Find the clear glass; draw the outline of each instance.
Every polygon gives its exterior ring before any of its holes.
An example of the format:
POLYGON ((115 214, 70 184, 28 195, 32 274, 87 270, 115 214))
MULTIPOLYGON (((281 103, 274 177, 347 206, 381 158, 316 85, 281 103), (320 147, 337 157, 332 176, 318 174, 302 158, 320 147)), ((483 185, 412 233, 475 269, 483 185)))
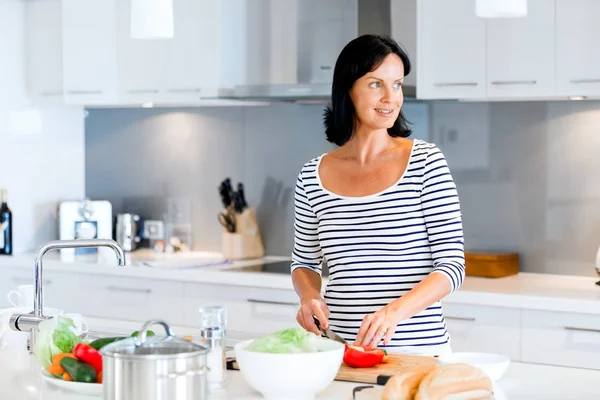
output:
POLYGON ((199 309, 200 319, 200 334, 202 343, 208 346, 209 350, 207 357, 207 366, 209 370, 207 377, 208 388, 211 393, 219 392, 225 390, 226 376, 226 348, 225 341, 226 337, 227 315, 227 311, 225 307, 217 306, 212 306, 208 307, 203 307, 199 309))

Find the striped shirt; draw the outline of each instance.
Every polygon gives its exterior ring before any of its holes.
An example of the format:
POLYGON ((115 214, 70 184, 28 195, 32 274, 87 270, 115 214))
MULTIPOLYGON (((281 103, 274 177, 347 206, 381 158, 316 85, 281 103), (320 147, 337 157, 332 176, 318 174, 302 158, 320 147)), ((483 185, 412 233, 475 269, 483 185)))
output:
MULTIPOLYGON (((359 197, 348 197, 335 194, 323 187, 318 174, 319 165, 324 155, 314 158, 304 165, 298 177, 295 192, 295 236, 291 268, 308 268, 321 274, 323 259, 328 264, 329 278, 325 289, 324 298, 330 310, 330 328, 348 341, 354 341, 365 315, 376 311, 409 291, 430 273, 441 273, 449 280, 453 291, 459 288, 464 278, 464 242, 460 206, 457 190, 443 154, 435 145, 419 139, 414 139, 406 170, 394 185, 376 194, 359 197)), ((409 319, 400 322, 390 342, 384 348, 390 352, 396 352, 437 355, 450 351, 450 338, 447 331, 441 303, 437 302, 409 319)))

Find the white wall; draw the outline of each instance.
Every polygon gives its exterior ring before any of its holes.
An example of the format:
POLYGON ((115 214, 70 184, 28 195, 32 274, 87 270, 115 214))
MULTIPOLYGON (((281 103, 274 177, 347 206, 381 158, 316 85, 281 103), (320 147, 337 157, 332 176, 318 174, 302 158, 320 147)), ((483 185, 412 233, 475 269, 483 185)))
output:
POLYGON ((84 158, 84 111, 79 108, 63 109, 36 109, 0 110, 0 187, 8 189, 8 203, 14 214, 13 240, 14 252, 33 250, 45 242, 57 238, 57 227, 56 212, 59 201, 83 198, 85 185, 84 158))

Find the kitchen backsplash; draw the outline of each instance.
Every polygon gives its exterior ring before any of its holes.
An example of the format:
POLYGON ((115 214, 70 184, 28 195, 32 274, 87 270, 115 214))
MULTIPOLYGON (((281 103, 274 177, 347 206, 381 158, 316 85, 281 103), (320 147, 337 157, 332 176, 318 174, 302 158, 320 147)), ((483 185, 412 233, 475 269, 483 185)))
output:
MULTIPOLYGON (((249 203, 256 209, 267 254, 289 256, 293 242, 293 191, 297 175, 304 162, 331 149, 323 134, 322 119, 323 105, 275 104, 268 106, 245 107, 159 109, 91 109, 86 119, 86 195, 95 199, 109 199, 113 204, 114 212, 138 212, 148 218, 167 218, 181 226, 190 225, 195 249, 219 251, 221 227, 215 215, 221 207, 217 190, 220 181, 227 176, 245 183, 249 203)), ((600 102, 459 103, 455 102, 405 103, 405 112, 414 125, 416 137, 436 142, 447 156, 461 197, 467 250, 515 251, 521 253, 521 269, 525 271, 592 276, 595 252, 600 242, 600 210, 600 134, 600 102)))

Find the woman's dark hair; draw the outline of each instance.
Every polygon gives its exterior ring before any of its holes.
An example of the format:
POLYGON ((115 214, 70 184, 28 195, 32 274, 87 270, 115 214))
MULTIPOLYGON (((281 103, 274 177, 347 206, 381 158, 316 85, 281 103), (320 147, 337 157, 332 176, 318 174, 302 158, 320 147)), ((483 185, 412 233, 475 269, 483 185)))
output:
MULTIPOLYGON (((326 107, 324 114, 324 123, 327 140, 340 146, 346 143, 351 137, 354 131, 355 119, 355 110, 349 92, 356 80, 377 68, 389 54, 397 54, 404 64, 404 76, 408 75, 411 69, 411 65, 407 55, 394 40, 387 36, 370 34, 361 36, 349 42, 343 49, 338 57, 334 68, 331 103, 326 107)), ((408 122, 400 110, 399 115, 393 126, 388 129, 388 134, 393 137, 409 137, 412 131, 408 126, 408 122)))

